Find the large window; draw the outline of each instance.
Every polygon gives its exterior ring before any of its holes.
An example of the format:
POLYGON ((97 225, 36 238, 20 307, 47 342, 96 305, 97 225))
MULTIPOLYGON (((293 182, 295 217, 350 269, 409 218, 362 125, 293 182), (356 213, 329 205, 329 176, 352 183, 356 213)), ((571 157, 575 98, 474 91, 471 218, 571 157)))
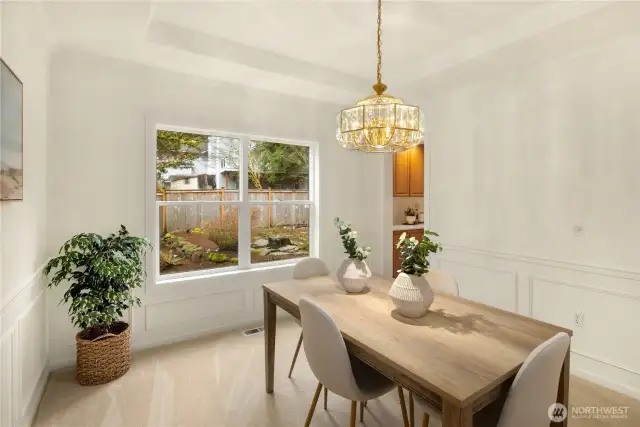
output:
POLYGON ((313 144, 241 135, 157 127, 155 137, 155 203, 157 211, 157 225, 155 229, 157 273, 164 278, 208 274, 215 271, 261 267, 268 263, 286 263, 310 256, 313 249, 313 229, 315 209, 313 191, 313 144))

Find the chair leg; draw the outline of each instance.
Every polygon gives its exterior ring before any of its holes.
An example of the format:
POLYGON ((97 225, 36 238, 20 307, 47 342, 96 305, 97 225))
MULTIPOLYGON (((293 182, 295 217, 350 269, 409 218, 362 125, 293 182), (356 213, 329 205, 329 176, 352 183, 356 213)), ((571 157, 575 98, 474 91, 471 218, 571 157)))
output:
POLYGON ((305 427, 309 427, 310 424, 315 411, 316 406, 321 392, 323 387, 321 383, 318 383, 318 384, 309 412, 307 418, 305 422, 305 427))
POLYGON ((409 427, 406 404, 405 403, 404 395, 402 387, 398 386, 397 388, 399 396, 401 409, 402 412, 403 422, 404 427, 409 427))
POLYGON ((413 396, 413 392, 409 390, 409 419, 410 427, 415 427, 414 402, 413 396))
POLYGON ((356 423, 356 419, 357 403, 356 401, 352 401, 351 406, 351 412, 350 423, 350 427, 355 427, 356 423))
POLYGON ((429 425, 429 414, 425 413, 423 417, 422 426, 423 427, 428 427, 429 425))
POLYGON ((303 339, 303 333, 301 332, 293 358, 288 376, 290 379, 300 350, 303 339))
POLYGON ((366 402, 360 402, 360 420, 361 424, 363 422, 364 414, 364 403, 366 402))
POLYGON ((324 388, 324 409, 327 410, 328 390, 325 386, 324 388))

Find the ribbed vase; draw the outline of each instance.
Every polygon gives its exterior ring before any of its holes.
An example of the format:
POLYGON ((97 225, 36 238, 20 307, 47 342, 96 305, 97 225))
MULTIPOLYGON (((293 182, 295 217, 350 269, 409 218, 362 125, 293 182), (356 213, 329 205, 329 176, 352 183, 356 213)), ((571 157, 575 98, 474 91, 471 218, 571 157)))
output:
POLYGON ((355 259, 348 258, 342 262, 336 274, 338 280, 348 293, 360 293, 364 291, 371 277, 371 272, 366 262, 355 259))
POLYGON ((416 276, 400 273, 394 281, 389 291, 389 295, 400 315, 411 318, 416 318, 424 316, 427 312, 434 299, 434 294, 424 276, 416 276))

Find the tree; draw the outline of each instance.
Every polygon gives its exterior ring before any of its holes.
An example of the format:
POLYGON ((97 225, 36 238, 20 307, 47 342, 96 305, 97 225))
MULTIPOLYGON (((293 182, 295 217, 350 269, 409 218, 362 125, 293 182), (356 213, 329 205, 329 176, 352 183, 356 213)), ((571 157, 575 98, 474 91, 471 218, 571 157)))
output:
MULTIPOLYGON (((240 146, 237 140, 230 140, 226 138, 218 138, 215 151, 209 155, 213 158, 218 159, 219 163, 224 163, 227 168, 239 170, 240 163, 240 146)), ((248 158, 248 171, 249 179, 256 188, 262 188, 258 166, 255 156, 251 155, 253 151, 250 146, 250 150, 248 158)))
POLYGON ((160 130, 157 133, 157 145, 156 164, 157 180, 160 181, 162 177, 170 169, 192 168, 194 163, 207 148, 208 136, 204 135, 170 131, 160 130))
POLYGON ((248 157, 255 157, 256 167, 261 175, 271 186, 280 182, 292 181, 297 184, 308 179, 309 169, 309 148, 305 146, 300 146, 285 144, 265 142, 257 142, 248 157))

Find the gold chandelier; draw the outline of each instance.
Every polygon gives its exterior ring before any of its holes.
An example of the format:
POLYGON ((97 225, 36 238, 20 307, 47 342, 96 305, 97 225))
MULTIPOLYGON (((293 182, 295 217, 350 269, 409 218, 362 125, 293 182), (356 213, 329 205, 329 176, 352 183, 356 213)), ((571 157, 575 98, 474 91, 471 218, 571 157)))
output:
POLYGON ((357 102, 356 106, 342 110, 337 117, 337 127, 336 136, 344 148, 366 152, 394 152, 403 151, 423 143, 424 137, 424 115, 418 107, 404 104, 402 100, 393 96, 384 94, 387 87, 382 81, 381 70, 382 57, 381 50, 381 17, 382 7, 381 0, 378 1, 377 36, 377 83, 373 85, 375 93, 357 102))

